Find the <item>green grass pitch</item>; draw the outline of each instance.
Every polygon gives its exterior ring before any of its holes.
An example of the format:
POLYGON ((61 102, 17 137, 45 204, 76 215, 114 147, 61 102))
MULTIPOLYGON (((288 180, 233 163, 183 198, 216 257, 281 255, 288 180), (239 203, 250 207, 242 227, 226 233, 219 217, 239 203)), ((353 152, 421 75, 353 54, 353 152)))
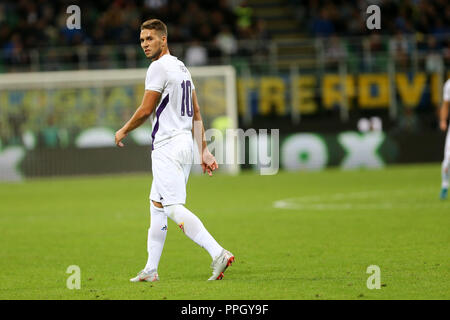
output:
POLYGON ((344 171, 333 169, 319 172, 279 173, 273 176, 261 176, 249 171, 235 177, 218 174, 211 178, 206 176, 191 176, 188 186, 187 207, 197 214, 217 241, 236 255, 236 262, 227 270, 223 281, 206 281, 210 274, 210 258, 206 251, 187 238, 173 221, 169 221, 168 235, 159 268, 160 283, 130 283, 129 279, 142 269, 147 259, 146 245, 149 216, 148 196, 151 183, 150 174, 116 176, 39 179, 18 183, 0 183, 0 299, 281 299, 450 299, 450 201, 439 201, 440 165, 435 165, 394 166, 381 170, 344 171), (66 287, 67 269, 72 264, 81 268, 81 290, 70 290, 66 287), (381 288, 369 290, 366 284, 371 274, 365 273, 371 264, 380 267, 381 288))

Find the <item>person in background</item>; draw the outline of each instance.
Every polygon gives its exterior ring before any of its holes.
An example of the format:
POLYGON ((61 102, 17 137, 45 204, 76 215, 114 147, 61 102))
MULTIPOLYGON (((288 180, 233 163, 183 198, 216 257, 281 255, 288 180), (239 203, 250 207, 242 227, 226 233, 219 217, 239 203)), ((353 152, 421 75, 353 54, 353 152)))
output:
POLYGON ((444 85, 443 96, 443 101, 440 112, 440 128, 443 132, 447 131, 447 133, 444 151, 444 159, 442 163, 442 177, 440 197, 443 200, 447 199, 448 195, 449 177, 450 155, 450 130, 448 130, 448 118, 449 114, 450 94, 450 79, 447 79, 444 85))

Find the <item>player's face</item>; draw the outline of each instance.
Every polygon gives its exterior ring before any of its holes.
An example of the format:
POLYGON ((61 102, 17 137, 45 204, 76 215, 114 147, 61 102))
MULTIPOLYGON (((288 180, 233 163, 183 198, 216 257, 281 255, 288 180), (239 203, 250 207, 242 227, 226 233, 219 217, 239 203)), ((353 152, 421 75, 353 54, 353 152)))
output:
POLYGON ((145 29, 141 31, 140 36, 140 40, 141 46, 147 58, 153 60, 158 57, 159 57, 162 51, 164 44, 164 39, 162 39, 166 37, 161 37, 156 30, 151 30, 145 29))

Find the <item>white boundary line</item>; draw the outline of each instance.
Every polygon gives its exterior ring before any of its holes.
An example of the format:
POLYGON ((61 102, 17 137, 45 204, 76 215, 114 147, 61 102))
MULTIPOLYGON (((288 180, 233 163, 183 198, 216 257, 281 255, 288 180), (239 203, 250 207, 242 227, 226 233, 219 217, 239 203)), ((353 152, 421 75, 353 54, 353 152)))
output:
POLYGON ((439 201, 436 194, 436 201, 430 202, 426 202, 410 201, 416 199, 415 194, 434 194, 435 190, 429 189, 414 189, 412 190, 397 190, 375 191, 360 192, 338 193, 327 195, 318 195, 312 196, 296 197, 278 200, 273 202, 273 207, 278 209, 299 210, 328 211, 335 210, 386 210, 398 208, 409 208, 414 209, 419 208, 442 207, 446 208, 450 207, 450 203, 439 201), (385 195, 397 196, 410 195, 411 199, 406 199, 402 197, 393 201, 383 201, 385 195), (368 199, 368 203, 350 203, 349 200, 355 200, 368 199))

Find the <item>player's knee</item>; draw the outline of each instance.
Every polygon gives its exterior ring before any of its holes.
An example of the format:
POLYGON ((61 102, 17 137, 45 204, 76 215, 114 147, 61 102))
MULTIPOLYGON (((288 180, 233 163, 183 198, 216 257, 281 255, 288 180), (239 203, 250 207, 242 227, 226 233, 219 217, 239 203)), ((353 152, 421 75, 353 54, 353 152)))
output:
POLYGON ((164 211, 166 215, 178 224, 179 222, 179 216, 182 214, 183 210, 183 206, 179 204, 176 204, 172 205, 164 206, 164 211))
POLYGON ((177 209, 176 206, 178 205, 169 205, 164 207, 164 211, 167 216, 173 220, 175 220, 175 217, 177 209))
POLYGON ((446 174, 448 174, 449 170, 449 168, 450 162, 448 161, 444 162, 442 164, 442 172, 446 174))

